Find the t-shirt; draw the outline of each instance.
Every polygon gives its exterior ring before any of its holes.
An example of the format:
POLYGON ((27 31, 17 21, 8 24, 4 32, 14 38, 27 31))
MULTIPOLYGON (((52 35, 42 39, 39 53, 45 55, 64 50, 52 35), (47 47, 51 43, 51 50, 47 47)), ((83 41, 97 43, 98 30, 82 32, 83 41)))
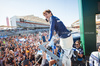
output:
POLYGON ((42 62, 43 63, 39 66, 49 66, 49 63, 47 59, 43 59, 42 62))
MULTIPOLYGON (((84 54, 83 49, 84 48, 80 47, 77 49, 79 52, 79 54, 84 54)), ((82 61, 82 57, 78 56, 78 61, 82 61)))

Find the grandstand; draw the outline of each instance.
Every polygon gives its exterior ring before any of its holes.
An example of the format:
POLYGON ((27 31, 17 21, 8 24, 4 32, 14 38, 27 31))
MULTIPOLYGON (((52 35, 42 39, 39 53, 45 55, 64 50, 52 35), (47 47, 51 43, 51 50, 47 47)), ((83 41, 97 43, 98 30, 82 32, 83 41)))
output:
POLYGON ((25 16, 14 16, 10 18, 11 26, 0 26, 0 37, 9 36, 13 35, 26 34, 37 32, 42 31, 48 31, 49 30, 49 26, 50 26, 49 22, 47 22, 43 19, 35 16, 33 15, 29 15, 25 16))
POLYGON ((37 17, 33 15, 29 15, 25 16, 12 16, 14 17, 10 18, 11 26, 15 26, 23 28, 37 29, 44 29, 45 27, 45 29, 48 28, 49 28, 49 23, 47 23, 44 19, 37 17))

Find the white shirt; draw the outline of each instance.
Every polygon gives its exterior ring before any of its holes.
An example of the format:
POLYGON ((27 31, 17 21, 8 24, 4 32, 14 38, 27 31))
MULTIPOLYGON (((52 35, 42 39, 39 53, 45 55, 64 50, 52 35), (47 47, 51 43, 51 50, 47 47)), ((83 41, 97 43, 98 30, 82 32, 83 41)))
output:
POLYGON ((89 65, 91 66, 95 65, 93 66, 100 66, 100 61, 99 63, 100 56, 100 52, 96 51, 94 52, 92 52, 89 59, 89 65), (94 65, 93 63, 94 60, 94 65))

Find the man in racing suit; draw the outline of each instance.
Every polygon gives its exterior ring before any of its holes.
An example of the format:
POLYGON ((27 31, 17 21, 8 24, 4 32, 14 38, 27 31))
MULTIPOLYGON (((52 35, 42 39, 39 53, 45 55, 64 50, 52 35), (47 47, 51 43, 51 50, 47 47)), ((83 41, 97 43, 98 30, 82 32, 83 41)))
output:
POLYGON ((51 41, 53 35, 54 29, 60 38, 60 44, 63 50, 62 54, 61 55, 62 62, 64 66, 71 66, 71 58, 73 51, 72 52, 73 39, 70 31, 68 30, 60 19, 54 16, 50 10, 45 10, 43 13, 43 14, 46 18, 47 22, 50 22, 49 37, 49 40, 47 41, 51 41))

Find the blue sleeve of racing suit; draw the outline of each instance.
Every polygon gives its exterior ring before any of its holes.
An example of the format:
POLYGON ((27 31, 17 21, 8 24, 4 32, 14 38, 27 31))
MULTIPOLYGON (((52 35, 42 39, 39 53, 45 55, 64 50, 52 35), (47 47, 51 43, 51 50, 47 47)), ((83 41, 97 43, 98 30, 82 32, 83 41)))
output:
POLYGON ((49 40, 47 41, 50 41, 53 35, 55 24, 55 18, 51 18, 50 22, 51 24, 50 25, 49 36, 49 40))

